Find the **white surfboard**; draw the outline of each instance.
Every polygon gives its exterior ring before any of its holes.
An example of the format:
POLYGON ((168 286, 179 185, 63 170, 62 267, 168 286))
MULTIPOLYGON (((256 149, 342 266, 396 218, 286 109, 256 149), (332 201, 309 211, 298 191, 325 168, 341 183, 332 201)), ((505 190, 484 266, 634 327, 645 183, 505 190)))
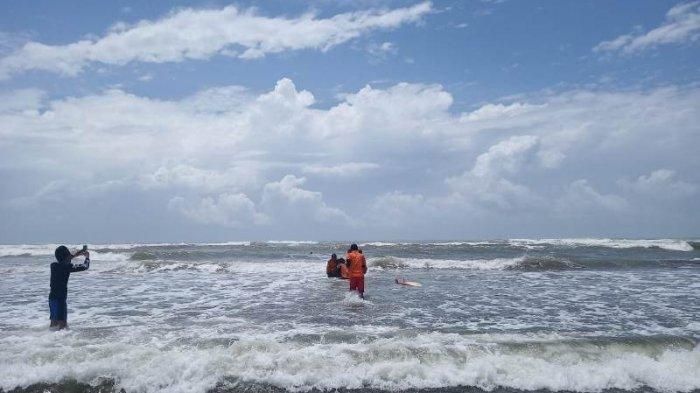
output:
POLYGON ((395 279, 396 284, 407 286, 416 287, 421 287, 422 285, 421 283, 410 281, 403 279, 397 279, 399 278, 395 279))

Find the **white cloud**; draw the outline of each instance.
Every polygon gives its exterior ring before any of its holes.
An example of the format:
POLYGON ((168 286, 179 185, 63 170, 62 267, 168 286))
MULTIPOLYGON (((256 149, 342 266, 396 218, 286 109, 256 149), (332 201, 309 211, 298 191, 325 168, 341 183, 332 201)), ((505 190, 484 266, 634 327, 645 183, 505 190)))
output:
MULTIPOLYGON (((34 196, 32 210, 38 214, 55 205, 54 197, 60 196, 62 204, 79 203, 81 208, 99 210, 105 207, 64 191, 73 184, 105 185, 102 200, 117 192, 112 187, 146 195, 164 208, 172 198, 171 210, 198 222, 235 227, 267 224, 281 231, 298 223, 310 234, 337 223, 366 233, 389 227, 398 238, 407 227, 418 237, 440 230, 458 237, 463 223, 480 216, 479 229, 505 220, 514 226, 553 219, 547 212, 559 206, 568 206, 570 215, 592 211, 616 211, 619 219, 659 208, 659 198, 635 198, 634 194, 663 188, 687 196, 700 181, 697 175, 700 114, 700 89, 671 87, 623 92, 577 90, 518 97, 517 102, 492 102, 465 114, 452 111, 452 96, 439 85, 401 83, 385 88, 366 87, 339 97, 339 102, 327 108, 317 107, 313 93, 297 88, 290 79, 281 79, 271 90, 259 94, 237 86, 221 86, 173 100, 147 98, 119 90, 53 100, 40 91, 5 92, 0 114, 0 171, 13 182, 0 201, 3 214, 9 214, 9 201, 25 195, 34 196), (639 178, 638 168, 666 168, 674 173, 656 171, 639 178), (348 213, 370 211, 377 216, 358 221, 348 213), (338 192, 336 177, 342 178, 342 192, 338 192), (621 195, 630 209, 622 209, 621 195), (435 223, 453 222, 452 226, 435 223)), ((690 202, 688 198, 676 200, 680 210, 690 202)))
POLYGON ((141 184, 146 188, 182 187, 196 189, 205 192, 224 190, 228 191, 254 188, 257 182, 258 174, 258 168, 254 166, 246 166, 240 165, 236 167, 228 168, 223 171, 202 169, 190 165, 182 164, 177 164, 169 167, 163 166, 157 169, 154 173, 141 176, 141 184))
POLYGON ((525 154, 533 148, 537 143, 537 138, 530 135, 523 135, 521 136, 515 136, 491 146, 487 152, 479 156, 470 174, 481 178, 494 177, 506 174, 512 174, 516 172, 525 159, 525 154))
POLYGON ((379 168, 379 164, 364 162, 350 162, 337 165, 321 165, 315 164, 302 167, 302 172, 315 175, 324 176, 347 177, 357 176, 368 171, 379 168))
POLYGON ((700 0, 688 3, 681 3, 671 8, 667 13, 664 23, 660 26, 645 33, 632 33, 619 36, 614 39, 602 42, 593 48, 595 52, 620 51, 626 54, 630 54, 662 45, 669 44, 678 44, 697 40, 700 35, 700 0))
POLYGON ((698 185, 686 182, 681 180, 677 180, 675 171, 666 169, 660 169, 652 172, 648 175, 642 175, 633 181, 624 179, 619 182, 622 187, 634 193, 661 199, 677 199, 689 197, 697 193, 700 188, 698 185))
POLYGON ((497 104, 487 104, 469 113, 465 117, 465 121, 472 121, 501 120, 508 117, 515 117, 536 109, 542 109, 545 105, 534 105, 518 103, 517 102, 509 105, 497 104))
POLYGON ((408 194, 398 191, 394 191, 377 196, 374 200, 369 210, 369 214, 367 220, 378 226, 385 226, 401 228, 415 221, 420 221, 420 218, 431 213, 426 211, 430 208, 423 195, 417 194, 408 194))
MULTIPOLYGON (((322 116, 317 117, 311 127, 317 134, 326 137, 343 137, 339 142, 347 146, 355 138, 362 135, 372 135, 373 143, 383 147, 389 144, 399 148, 407 143, 415 143, 416 138, 433 134, 443 134, 454 130, 457 125, 449 111, 453 101, 452 96, 439 85, 399 83, 386 89, 378 89, 368 86, 353 94, 346 94, 340 97, 343 101, 322 116)), ((364 149, 372 149, 366 143, 364 149)), ((355 140, 360 143, 365 143, 360 139, 355 140)))
POLYGON ((409 7, 390 10, 369 10, 340 14, 327 18, 318 18, 312 14, 306 14, 293 18, 260 16, 252 9, 242 10, 232 5, 219 9, 182 9, 158 20, 153 21, 143 20, 133 25, 117 24, 103 37, 95 39, 86 39, 65 45, 47 45, 36 42, 28 42, 22 48, 0 60, 0 80, 13 74, 31 70, 49 71, 71 76, 79 74, 91 63, 122 65, 132 62, 145 62, 154 63, 179 62, 188 59, 202 60, 221 53, 228 55, 240 48, 242 52, 236 56, 242 59, 259 58, 271 53, 305 49, 318 49, 324 51, 376 29, 390 29, 419 20, 432 10, 431 2, 424 2, 409 7))
POLYGON ((323 200, 323 196, 320 192, 310 191, 300 187, 306 182, 306 178, 299 178, 293 175, 286 175, 279 181, 275 182, 271 182, 265 185, 263 191, 261 206, 276 217, 281 217, 299 222, 308 222, 329 223, 346 224, 350 222, 349 218, 342 210, 328 206, 323 200))
POLYGON ((509 209, 524 204, 531 204, 536 201, 531 191, 525 186, 513 181, 507 178, 519 172, 527 162, 538 141, 536 137, 528 135, 513 136, 490 147, 488 151, 478 156, 472 169, 459 176, 449 178, 445 181, 456 194, 470 203, 484 203, 502 209, 509 209))
POLYGON ((394 43, 390 42, 386 42, 380 43, 372 42, 367 45, 366 50, 370 56, 372 61, 379 62, 386 60, 390 56, 396 55, 398 52, 398 48, 394 43))
POLYGON ((178 211, 187 217, 197 222, 204 224, 215 224, 228 227, 239 227, 251 224, 265 224, 269 222, 269 218, 265 215, 256 211, 255 204, 243 193, 231 194, 224 193, 215 198, 209 197, 202 198, 198 203, 191 203, 181 197, 173 197, 168 204, 168 208, 178 211))
POLYGON ((44 92, 38 89, 23 89, 10 92, 0 92, 0 114, 27 111, 31 113, 39 108, 46 95, 44 92))
POLYGON ((560 214, 577 216, 590 211, 596 212, 600 212, 601 210, 613 212, 621 212, 629 207, 628 201, 618 195, 610 194, 603 194, 594 189, 585 179, 580 179, 571 183, 566 190, 565 194, 557 201, 556 209, 560 214))

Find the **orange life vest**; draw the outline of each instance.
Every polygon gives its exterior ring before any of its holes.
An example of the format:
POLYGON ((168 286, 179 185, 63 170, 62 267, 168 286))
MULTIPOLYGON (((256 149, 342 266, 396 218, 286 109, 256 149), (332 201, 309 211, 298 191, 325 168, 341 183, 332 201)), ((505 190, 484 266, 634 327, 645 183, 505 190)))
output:
POLYGON ((350 278, 359 278, 364 277, 366 270, 366 261, 364 255, 356 251, 352 251, 347 254, 346 259, 348 261, 349 269, 349 274, 350 278))
POLYGON ((348 269, 345 264, 340 264, 340 277, 344 279, 348 279, 349 277, 349 273, 348 269))
POLYGON ((337 260, 329 259, 327 263, 327 274, 329 274, 334 273, 337 267, 337 260))

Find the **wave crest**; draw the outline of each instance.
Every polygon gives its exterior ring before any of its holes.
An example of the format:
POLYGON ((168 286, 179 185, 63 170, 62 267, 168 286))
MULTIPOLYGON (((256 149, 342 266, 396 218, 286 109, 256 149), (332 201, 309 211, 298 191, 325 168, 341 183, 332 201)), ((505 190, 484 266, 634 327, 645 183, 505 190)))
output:
POLYGON ((538 247, 553 246, 574 248, 577 247, 594 247, 623 249, 630 248, 653 248, 662 249, 670 251, 693 251, 694 248, 689 241, 674 239, 629 239, 589 238, 573 238, 569 239, 513 239, 509 240, 509 244, 514 246, 527 248, 538 247))
POLYGON ((263 383, 289 391, 308 391, 346 389, 377 389, 391 391, 455 387, 475 387, 489 391, 501 387, 522 390, 536 390, 592 392, 613 389, 631 390, 649 388, 661 391, 690 391, 700 388, 700 376, 697 372, 700 353, 696 340, 678 337, 664 339, 644 338, 619 339, 615 338, 513 341, 495 341, 487 338, 438 333, 428 333, 406 336, 368 339, 350 343, 280 341, 255 334, 243 336, 224 345, 162 346, 132 342, 106 343, 89 342, 90 347, 103 349, 85 351, 84 344, 70 336, 62 338, 73 345, 63 348, 64 358, 37 357, 23 345, 10 346, 4 356, 14 364, 0 381, 0 388, 11 389, 15 386, 40 382, 50 374, 54 381, 67 376, 78 376, 85 382, 108 371, 116 378, 118 387, 131 391, 167 392, 204 391, 217 387, 216 391, 255 391, 239 388, 263 383), (225 381, 236 383, 236 388, 227 390, 225 381), (65 357, 74 360, 64 364, 65 357), (172 373, 173 369, 188 371, 172 373))
POLYGON ((405 268, 422 269, 454 269, 477 270, 521 270, 528 271, 561 270, 579 268, 583 267, 566 259, 562 259, 550 257, 531 257, 523 256, 512 258, 479 259, 457 260, 433 259, 407 258, 401 258, 390 256, 385 257, 371 258, 368 263, 372 267, 383 269, 401 269, 405 268))

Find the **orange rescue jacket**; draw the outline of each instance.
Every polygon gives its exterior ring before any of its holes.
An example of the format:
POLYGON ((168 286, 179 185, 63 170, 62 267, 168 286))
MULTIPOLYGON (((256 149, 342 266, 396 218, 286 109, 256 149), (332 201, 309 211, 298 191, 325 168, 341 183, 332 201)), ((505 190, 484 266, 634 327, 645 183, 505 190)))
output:
POLYGON ((337 267, 337 260, 329 259, 327 263, 327 274, 330 274, 335 272, 337 267))
POLYGON ((359 253, 358 251, 352 251, 347 254, 346 259, 348 263, 349 273, 349 278, 363 278, 367 270, 366 261, 364 255, 359 253))
POLYGON ((340 264, 340 277, 344 279, 348 279, 349 277, 349 273, 348 269, 345 264, 340 264))

